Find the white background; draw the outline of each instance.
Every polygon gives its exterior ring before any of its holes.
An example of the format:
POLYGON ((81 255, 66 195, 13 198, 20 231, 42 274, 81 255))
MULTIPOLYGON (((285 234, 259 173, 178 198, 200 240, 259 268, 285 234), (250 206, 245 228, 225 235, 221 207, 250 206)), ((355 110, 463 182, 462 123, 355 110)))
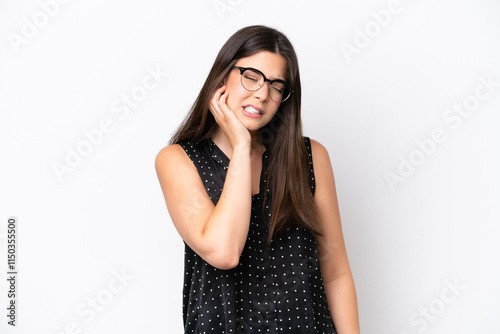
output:
POLYGON ((7 216, 18 217, 18 327, 6 326, 7 280, 0 280, 1 333, 182 333, 183 243, 170 220, 154 169, 154 160, 193 103, 222 44, 239 28, 253 24, 267 24, 284 32, 293 43, 299 58, 302 80, 304 133, 327 147, 334 168, 345 239, 357 291, 362 334, 468 333, 499 334, 499 300, 500 208, 499 110, 500 104, 500 4, 494 0, 464 1, 401 0, 389 23, 380 28, 372 13, 388 8, 390 1, 169 1, 74 1, 50 7, 51 17, 41 7, 50 0, 28 1, 0 1, 0 201, 0 257, 5 278, 7 216), (72 170, 58 178, 52 165, 65 163, 69 151, 87 140, 82 132, 96 129, 105 118, 113 125, 72 170), (149 68, 168 73, 129 114, 115 112, 123 94, 138 93, 149 68), (443 118, 454 105, 473 101, 476 89, 489 75, 497 83, 480 103, 457 127, 443 118), (401 159, 416 161, 414 171, 391 188, 384 175, 389 172, 397 174, 401 159), (441 128, 445 139, 425 155, 415 141, 429 141, 435 128, 441 128), (341 45, 361 46, 350 57, 342 52, 341 45), (114 280, 117 271, 131 276, 122 283, 114 280), (363 46, 359 30, 372 29, 363 46), (96 298, 99 311, 91 311, 91 300, 96 298), (27 21, 38 24, 35 30, 26 28, 27 21), (459 285, 454 292, 448 284, 459 285))

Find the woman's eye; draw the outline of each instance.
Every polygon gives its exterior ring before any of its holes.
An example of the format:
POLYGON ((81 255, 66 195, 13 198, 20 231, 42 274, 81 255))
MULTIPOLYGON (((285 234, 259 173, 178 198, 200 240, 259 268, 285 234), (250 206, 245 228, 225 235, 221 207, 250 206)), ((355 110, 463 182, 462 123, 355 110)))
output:
POLYGON ((257 78, 249 76, 244 76, 245 78, 253 81, 257 81, 257 78))
POLYGON ((284 91, 280 88, 272 86, 273 89, 280 93, 281 93, 284 91))

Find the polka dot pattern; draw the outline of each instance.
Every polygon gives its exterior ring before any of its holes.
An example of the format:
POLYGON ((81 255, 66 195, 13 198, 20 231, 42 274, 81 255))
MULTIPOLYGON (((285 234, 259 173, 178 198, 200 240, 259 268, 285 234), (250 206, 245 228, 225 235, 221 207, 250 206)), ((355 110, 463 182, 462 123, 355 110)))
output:
MULTIPOLYGON (((185 270, 183 294, 183 316, 185 333, 288 333, 336 333, 327 302, 319 262, 316 240, 309 230, 296 226, 290 227, 278 237, 273 238, 271 245, 267 247, 268 228, 270 213, 269 205, 263 203, 268 156, 267 150, 262 156, 261 192, 252 197, 252 211, 248 237, 238 265, 230 270, 217 269, 206 262, 185 243, 185 270)), ((208 140, 198 143, 180 143, 196 167, 210 197, 215 205, 221 194, 229 162, 228 158, 213 141, 208 140)), ((303 137, 310 159, 310 174, 309 183, 313 194, 315 185, 313 165, 309 137, 303 137)), ((272 198, 272 194, 268 191, 268 198, 272 198)))

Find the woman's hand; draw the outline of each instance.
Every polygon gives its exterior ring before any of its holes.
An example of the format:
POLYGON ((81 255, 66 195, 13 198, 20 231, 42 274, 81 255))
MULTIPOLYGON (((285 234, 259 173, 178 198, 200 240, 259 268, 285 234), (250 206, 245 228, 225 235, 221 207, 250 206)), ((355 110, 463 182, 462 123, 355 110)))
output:
POLYGON ((213 115, 218 125, 219 125, 230 141, 232 147, 244 145, 250 145, 251 137, 248 130, 238 118, 232 110, 226 104, 228 94, 226 90, 227 86, 225 84, 215 92, 210 103, 209 108, 213 115))

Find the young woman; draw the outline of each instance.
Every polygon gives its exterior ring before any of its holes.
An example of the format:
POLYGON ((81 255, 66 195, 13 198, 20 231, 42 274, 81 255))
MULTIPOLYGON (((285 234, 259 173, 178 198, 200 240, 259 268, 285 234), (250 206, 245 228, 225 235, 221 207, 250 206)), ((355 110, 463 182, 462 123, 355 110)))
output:
POLYGON ((224 44, 190 112, 167 146, 158 153, 154 163, 170 216, 185 245, 185 270, 183 296, 184 333, 326 333, 357 334, 359 330, 356 294, 344 243, 333 172, 327 151, 320 143, 302 135, 300 111, 301 101, 301 88, 297 58, 291 43, 280 31, 264 26, 249 26, 239 30, 224 44))

